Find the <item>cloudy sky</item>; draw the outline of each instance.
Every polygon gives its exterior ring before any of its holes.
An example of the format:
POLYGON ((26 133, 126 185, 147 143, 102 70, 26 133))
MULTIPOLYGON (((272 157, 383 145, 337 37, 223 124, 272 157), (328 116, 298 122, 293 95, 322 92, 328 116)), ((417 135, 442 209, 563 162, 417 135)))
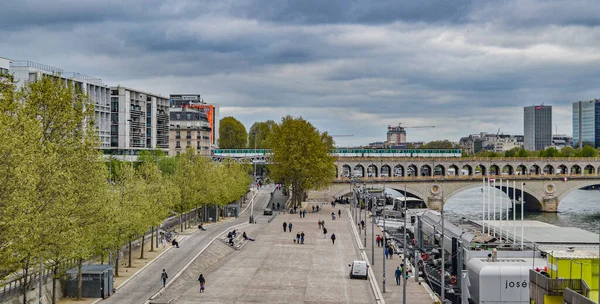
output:
POLYGON ((543 103, 553 106, 553 121, 559 132, 571 134, 571 105, 573 101, 600 98, 600 1, 548 1, 420 0, 416 1, 384 0, 226 0, 204 1, 180 0, 3 0, 0 12, 0 56, 18 60, 29 60, 101 78, 110 85, 124 85, 168 96, 172 93, 200 93, 207 102, 221 104, 221 116, 235 116, 248 128, 256 121, 277 120, 287 114, 305 117, 321 130, 355 136, 337 138, 338 145, 362 144, 385 139, 386 127, 400 122, 407 126, 436 125, 436 129, 408 129, 408 141, 447 139, 456 141, 462 136, 481 131, 523 134, 523 106, 543 103))

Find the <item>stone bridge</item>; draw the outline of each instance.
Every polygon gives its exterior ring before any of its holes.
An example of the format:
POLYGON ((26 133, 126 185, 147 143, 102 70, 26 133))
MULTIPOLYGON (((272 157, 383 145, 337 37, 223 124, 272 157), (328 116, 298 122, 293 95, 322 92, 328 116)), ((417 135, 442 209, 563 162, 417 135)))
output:
POLYGON ((600 170, 600 158, 397 158, 385 157, 379 158, 357 157, 355 158, 339 158, 335 161, 336 173, 336 178, 365 177, 373 178, 384 177, 431 176, 435 175, 442 176, 452 175, 473 176, 514 175, 590 175, 598 176, 600 170))
MULTIPOLYGON (((367 188, 392 189, 404 194, 406 188, 406 196, 419 198, 424 201, 429 208, 436 210, 441 210, 443 204, 450 198, 458 193, 471 188, 481 188, 483 184, 483 177, 458 176, 454 177, 409 177, 385 181, 380 179, 344 180, 336 180, 326 189, 308 192, 308 201, 330 201, 337 197, 351 193, 351 188, 363 183, 367 188)), ((549 212, 557 212, 560 201, 570 192, 583 187, 600 184, 600 176, 582 175, 576 175, 568 177, 549 176, 539 175, 534 176, 520 175, 511 176, 502 176, 503 184, 501 188, 499 177, 495 178, 497 188, 508 194, 512 199, 514 190, 512 181, 516 182, 516 196, 519 201, 521 197, 521 190, 522 184, 525 198, 525 209, 549 212), (506 180, 510 180, 508 188, 506 185, 506 180)))

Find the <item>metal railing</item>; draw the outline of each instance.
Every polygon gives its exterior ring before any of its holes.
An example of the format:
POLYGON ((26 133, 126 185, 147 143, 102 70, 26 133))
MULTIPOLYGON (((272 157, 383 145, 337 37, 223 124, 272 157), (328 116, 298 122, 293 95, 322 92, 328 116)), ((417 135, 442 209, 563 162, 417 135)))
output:
MULTIPOLYGON (((407 176, 385 177, 355 177, 355 179, 362 182, 373 181, 383 181, 390 182, 407 180, 408 181, 441 180, 480 180, 485 177, 494 178, 498 178, 520 180, 537 180, 541 179, 544 180, 556 178, 562 178, 567 177, 571 179, 596 179, 600 177, 600 174, 593 173, 591 174, 536 174, 524 175, 520 174, 506 175, 494 175, 490 174, 486 175, 446 175, 424 176, 407 176)), ((351 181, 349 177, 338 177, 333 180, 336 182, 345 182, 347 183, 351 181)))
POLYGON ((13 61, 10 65, 13 67, 29 67, 59 75, 63 74, 64 71, 61 69, 47 65, 41 64, 36 62, 28 61, 13 61))
POLYGON ((530 268, 529 274, 529 278, 532 286, 529 287, 534 288, 538 288, 542 290, 544 294, 551 295, 561 295, 567 287, 578 292, 582 290, 582 279, 568 279, 558 278, 554 279, 546 276, 531 269, 530 268))
MULTIPOLYGON (((37 288, 37 284, 39 283, 40 279, 45 283, 49 277, 50 278, 53 276, 52 269, 46 267, 40 275, 38 269, 29 270, 33 272, 25 277, 21 275, 8 281, 4 282, 0 282, 0 302, 10 296, 16 294, 21 293, 25 285, 25 279, 27 276, 27 282, 28 288, 37 288)), ((63 264, 59 267, 58 273, 63 273, 67 270, 71 269, 77 265, 77 260, 73 259, 63 264)))
POLYGON ((570 304, 595 304, 596 302, 581 294, 569 288, 564 289, 563 299, 563 303, 570 304))

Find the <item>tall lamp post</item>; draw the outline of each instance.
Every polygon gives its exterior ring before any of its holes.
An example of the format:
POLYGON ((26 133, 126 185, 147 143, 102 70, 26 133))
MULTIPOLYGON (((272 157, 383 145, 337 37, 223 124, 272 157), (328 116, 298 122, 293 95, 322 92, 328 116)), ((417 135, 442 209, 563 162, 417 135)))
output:
MULTIPOLYGON (((254 219, 253 215, 254 205, 253 207, 254 199, 255 195, 252 195, 251 202, 251 214, 249 219, 249 223, 254 223, 254 219)), ((256 159, 254 159, 253 162, 254 162, 253 177, 253 189, 256 185, 256 159)), ((254 149, 256 150, 257 133, 255 132, 253 132, 254 140, 254 149)), ((255 190, 258 191, 258 189, 255 190)))
MULTIPOLYGON (((406 255, 408 251, 407 248, 407 230, 406 232, 407 226, 406 220, 407 216, 407 203, 406 196, 407 190, 406 183, 407 183, 405 178, 404 185, 404 232, 403 259, 403 266, 404 264, 403 270, 405 273, 402 273, 403 278, 403 304, 406 304, 406 287, 407 279, 405 274, 407 272, 406 267, 407 269, 407 259, 406 255)), ((414 276, 418 276, 418 272, 415 272, 414 276)))

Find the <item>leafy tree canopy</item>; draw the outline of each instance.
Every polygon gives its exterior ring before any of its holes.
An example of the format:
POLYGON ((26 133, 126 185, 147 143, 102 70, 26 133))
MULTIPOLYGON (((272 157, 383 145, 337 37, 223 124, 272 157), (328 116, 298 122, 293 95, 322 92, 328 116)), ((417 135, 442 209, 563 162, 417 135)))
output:
POLYGON ((225 149, 242 148, 246 147, 247 141, 247 133, 245 128, 243 124, 233 117, 229 116, 220 120, 219 139, 218 144, 220 148, 225 149))
POLYGON ((273 152, 274 164, 270 166, 270 178, 275 181, 281 181, 292 190, 292 200, 294 204, 300 203, 304 198, 305 192, 311 189, 317 189, 327 186, 335 175, 334 157, 328 155, 328 151, 333 148, 333 139, 325 133, 321 133, 309 122, 300 117, 284 116, 280 124, 273 126, 273 131, 267 139, 273 152))
POLYGON ((249 136, 248 144, 248 148, 252 149, 256 147, 258 149, 266 149, 270 148, 269 144, 267 140, 269 136, 273 131, 273 127, 277 124, 272 120, 268 120, 265 122, 256 122, 252 125, 248 134, 249 136))

